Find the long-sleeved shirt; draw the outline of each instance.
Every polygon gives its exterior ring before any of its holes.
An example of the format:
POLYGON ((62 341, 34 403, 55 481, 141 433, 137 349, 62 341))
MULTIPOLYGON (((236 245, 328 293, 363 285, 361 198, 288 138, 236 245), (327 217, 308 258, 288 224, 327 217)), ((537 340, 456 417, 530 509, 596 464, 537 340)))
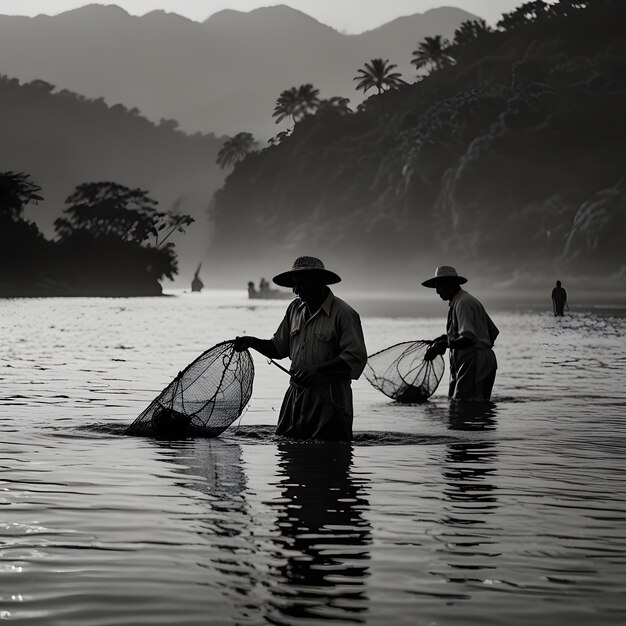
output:
POLYGON ((348 365, 350 377, 356 380, 361 374, 368 359, 359 314, 346 303, 329 291, 328 295, 317 312, 307 319, 307 306, 299 297, 289 305, 284 318, 272 339, 279 358, 291 357, 292 369, 297 370, 306 366, 319 364, 339 357, 348 365))
POLYGON ((481 302, 464 290, 460 289, 450 301, 447 324, 447 333, 449 341, 463 337, 471 340, 473 349, 485 349, 492 348, 499 331, 485 310, 481 302))

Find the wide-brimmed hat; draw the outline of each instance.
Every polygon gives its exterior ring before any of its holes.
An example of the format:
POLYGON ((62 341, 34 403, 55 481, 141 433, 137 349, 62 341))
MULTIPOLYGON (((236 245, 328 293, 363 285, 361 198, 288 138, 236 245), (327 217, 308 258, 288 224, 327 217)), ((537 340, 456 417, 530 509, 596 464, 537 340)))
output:
POLYGON ((326 269, 322 261, 316 257, 306 256, 302 256, 295 259, 291 269, 287 271, 274 276, 273 281, 277 285, 285 287, 293 287, 295 280, 303 277, 312 278, 326 285, 338 283, 342 279, 335 273, 326 269))
POLYGON ((440 266, 436 268, 435 276, 421 283, 423 286, 428 287, 435 288, 441 280, 455 280, 459 284, 463 284, 467 282, 467 278, 458 275, 454 267, 448 266, 440 266))

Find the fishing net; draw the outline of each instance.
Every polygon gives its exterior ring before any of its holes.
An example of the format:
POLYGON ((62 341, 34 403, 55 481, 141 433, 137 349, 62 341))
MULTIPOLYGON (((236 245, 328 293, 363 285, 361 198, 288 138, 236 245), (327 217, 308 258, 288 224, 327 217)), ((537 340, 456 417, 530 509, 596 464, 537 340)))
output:
POLYGON ((236 352, 232 341, 227 341, 216 345, 202 354, 182 371, 177 376, 150 404, 135 420, 125 432, 129 435, 149 435, 161 437, 200 436, 211 437, 219 435, 241 415, 251 396, 254 373, 253 361, 248 351, 236 352))
POLYGON ((423 356, 432 343, 427 341, 411 341, 397 344, 369 356, 365 371, 366 378, 374 387, 389 397, 400 403, 421 403, 426 401, 434 392, 437 388, 444 372, 444 359, 440 354, 431 361, 426 361, 423 356))

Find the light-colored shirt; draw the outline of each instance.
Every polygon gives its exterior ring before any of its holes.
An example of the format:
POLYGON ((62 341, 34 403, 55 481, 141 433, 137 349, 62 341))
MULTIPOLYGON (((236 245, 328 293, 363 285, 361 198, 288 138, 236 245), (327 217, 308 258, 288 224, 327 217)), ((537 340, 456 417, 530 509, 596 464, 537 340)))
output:
POLYGON ((450 301, 447 325, 447 333, 449 341, 463 337, 471 340, 473 349, 487 349, 492 348, 499 331, 485 310, 481 302, 461 288, 450 301))
POLYGON ((329 291, 328 295, 317 312, 307 319, 307 306, 301 299, 297 298, 289 305, 284 318, 272 339, 279 358, 291 357, 293 371, 306 366, 319 364, 339 357, 348 365, 351 379, 357 379, 361 374, 368 359, 359 315, 346 303, 329 291))

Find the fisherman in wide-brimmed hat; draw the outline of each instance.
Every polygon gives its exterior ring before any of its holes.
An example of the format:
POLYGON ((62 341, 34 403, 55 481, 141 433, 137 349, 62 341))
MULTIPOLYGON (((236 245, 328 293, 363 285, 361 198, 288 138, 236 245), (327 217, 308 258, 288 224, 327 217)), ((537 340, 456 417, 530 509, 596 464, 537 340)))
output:
POLYGON ((430 360, 450 348, 450 376, 449 397, 455 399, 489 400, 495 379, 497 364, 496 358, 492 348, 499 331, 479 301, 459 286, 467 282, 466 278, 457 274, 455 268, 448 266, 438 266, 434 276, 421 283, 424 287, 434 288, 441 299, 449 301, 449 309, 446 334, 435 339, 426 354, 425 359, 430 360))
POLYGON ((292 288, 296 297, 288 307, 284 318, 271 340, 248 336, 235 338, 236 350, 252 348, 271 359, 291 358, 291 380, 281 407, 276 434, 303 439, 351 440, 353 415, 351 381, 361 375, 368 359, 359 315, 346 303, 334 295, 328 286, 342 281, 339 276, 326 268, 319 258, 302 255, 296 259, 290 269, 275 276, 272 281, 279 286, 292 288))

